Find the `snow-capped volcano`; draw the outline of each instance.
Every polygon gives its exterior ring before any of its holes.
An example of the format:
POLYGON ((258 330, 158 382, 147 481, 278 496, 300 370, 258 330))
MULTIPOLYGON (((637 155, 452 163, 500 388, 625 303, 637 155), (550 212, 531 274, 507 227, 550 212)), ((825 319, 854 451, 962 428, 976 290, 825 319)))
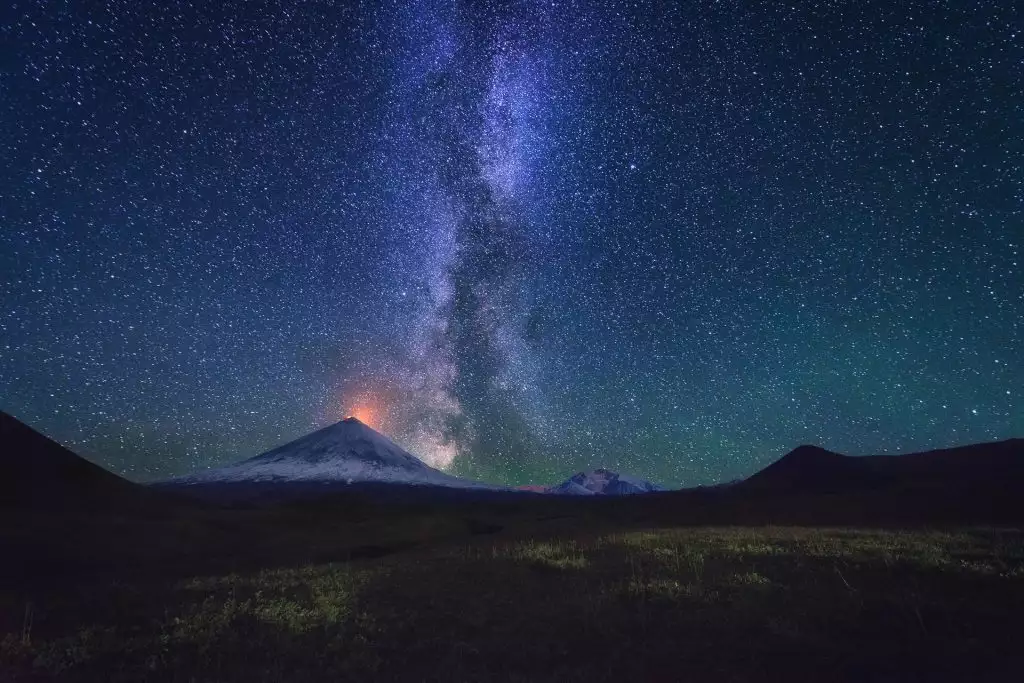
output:
POLYGON ((371 482, 486 489, 499 488, 449 475, 429 466, 356 418, 350 417, 337 423, 239 463, 172 480, 169 484, 186 485, 235 483, 292 483, 297 482, 346 484, 371 482))
POLYGON ((579 472, 561 484, 551 487, 548 492, 557 494, 578 495, 625 495, 660 491, 664 489, 647 481, 619 474, 609 470, 601 468, 588 472, 579 472))

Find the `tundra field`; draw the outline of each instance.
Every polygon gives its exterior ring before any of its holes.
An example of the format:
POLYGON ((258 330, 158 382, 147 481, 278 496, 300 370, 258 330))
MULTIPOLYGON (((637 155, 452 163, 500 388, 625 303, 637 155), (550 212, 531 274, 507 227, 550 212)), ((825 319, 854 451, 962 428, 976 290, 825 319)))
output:
POLYGON ((2 670, 15 681, 387 681, 836 680, 1010 680, 1024 663, 1020 614, 1024 614, 1024 535, 1013 530, 891 531, 786 527, 707 527, 602 532, 555 530, 544 538, 480 534, 398 550, 383 546, 362 546, 361 554, 377 557, 186 577, 95 579, 3 593, 2 670))

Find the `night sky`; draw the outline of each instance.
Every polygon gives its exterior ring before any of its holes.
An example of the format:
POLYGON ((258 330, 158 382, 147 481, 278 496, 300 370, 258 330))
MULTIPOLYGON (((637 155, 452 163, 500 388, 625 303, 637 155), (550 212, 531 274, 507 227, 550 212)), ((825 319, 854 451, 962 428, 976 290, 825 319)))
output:
POLYGON ((425 460, 454 473, 508 484, 555 483, 579 468, 605 466, 675 487, 744 477, 803 442, 853 454, 909 451, 1024 435, 1024 11, 1017 2, 509 2, 15 2, 0 11, 0 407, 94 461, 135 480, 153 480, 240 460, 354 413, 425 460))

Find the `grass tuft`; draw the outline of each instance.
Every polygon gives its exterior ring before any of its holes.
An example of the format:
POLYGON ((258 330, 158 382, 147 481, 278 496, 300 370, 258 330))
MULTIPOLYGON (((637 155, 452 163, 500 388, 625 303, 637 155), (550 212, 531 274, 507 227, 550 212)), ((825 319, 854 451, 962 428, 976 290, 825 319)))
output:
POLYGON ((588 562, 574 541, 564 542, 541 542, 531 541, 515 545, 509 550, 509 555, 516 560, 535 568, 561 571, 586 569, 588 562))

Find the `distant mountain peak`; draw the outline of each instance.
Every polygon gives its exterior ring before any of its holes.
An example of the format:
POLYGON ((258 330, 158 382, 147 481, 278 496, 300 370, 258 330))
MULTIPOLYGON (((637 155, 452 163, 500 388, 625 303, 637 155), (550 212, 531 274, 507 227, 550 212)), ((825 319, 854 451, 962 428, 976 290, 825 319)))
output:
POLYGON ((860 471, 855 460, 848 456, 828 450, 816 445, 804 444, 790 451, 781 458, 750 477, 744 482, 744 486, 751 488, 770 488, 783 487, 795 490, 822 490, 839 489, 852 479, 859 478, 863 475, 860 471))
POLYGON ((846 457, 841 454, 834 452, 816 445, 808 444, 804 444, 795 448, 783 456, 782 460, 790 459, 799 460, 826 459, 833 459, 846 457))
POLYGON ((548 489, 549 493, 576 495, 626 495, 664 490, 651 482, 623 475, 603 467, 588 471, 582 471, 578 472, 564 482, 548 489))

